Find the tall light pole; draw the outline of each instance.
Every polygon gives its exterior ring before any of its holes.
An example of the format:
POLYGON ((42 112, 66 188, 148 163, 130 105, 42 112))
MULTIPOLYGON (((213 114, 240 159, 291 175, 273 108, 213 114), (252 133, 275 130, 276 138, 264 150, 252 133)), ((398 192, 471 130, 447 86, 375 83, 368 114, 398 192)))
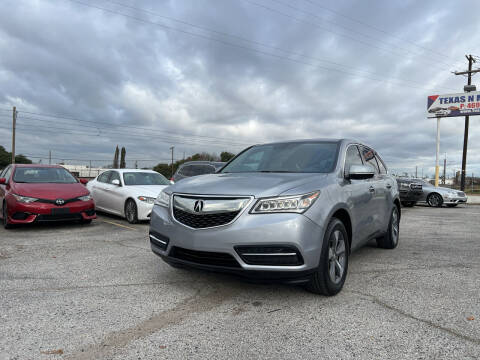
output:
POLYGON ((436 157, 435 176, 435 187, 438 187, 439 183, 439 161, 440 141, 440 117, 437 117, 437 125, 436 144, 436 157))
POLYGON ((173 178, 173 172, 174 166, 173 168, 174 152, 174 146, 172 146, 170 147, 171 153, 171 178, 173 178))

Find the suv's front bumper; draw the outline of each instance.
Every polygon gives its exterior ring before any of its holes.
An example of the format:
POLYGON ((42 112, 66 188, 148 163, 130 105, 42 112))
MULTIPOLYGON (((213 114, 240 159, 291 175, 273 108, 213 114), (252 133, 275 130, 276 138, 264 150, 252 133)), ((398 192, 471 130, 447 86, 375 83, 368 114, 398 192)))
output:
POLYGON ((227 272, 259 278, 273 279, 277 278, 290 280, 307 276, 318 267, 324 229, 303 215, 292 213, 268 214, 249 214, 248 209, 231 224, 214 228, 204 229, 191 229, 173 220, 169 209, 155 205, 152 212, 150 227, 151 235, 158 235, 169 244, 165 247, 150 238, 152 251, 163 258, 166 262, 181 264, 209 270, 227 272), (288 246, 298 250, 304 263, 300 265, 252 265, 246 263, 234 248, 238 246, 274 246, 288 246), (222 266, 211 262, 207 264, 194 261, 188 261, 173 256, 173 247, 201 252, 228 254, 234 259, 239 266, 222 266))

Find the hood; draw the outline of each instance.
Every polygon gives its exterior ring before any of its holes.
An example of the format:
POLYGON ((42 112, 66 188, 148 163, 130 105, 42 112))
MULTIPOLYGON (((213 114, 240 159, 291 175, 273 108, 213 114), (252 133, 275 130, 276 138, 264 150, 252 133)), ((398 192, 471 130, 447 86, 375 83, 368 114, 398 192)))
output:
POLYGON ((169 185, 127 185, 129 186, 125 186, 125 188, 130 195, 139 196, 144 196, 156 198, 164 188, 165 188, 169 185))
POLYGON ((89 192, 87 188, 81 183, 66 184, 56 183, 15 183, 12 187, 13 192, 19 195, 42 199, 53 200, 61 198, 64 199, 69 199, 87 195, 89 192))
POLYGON ((222 173, 197 176, 184 179, 169 187, 168 192, 208 195, 252 195, 256 197, 264 197, 277 196, 291 189, 296 188, 314 181, 326 178, 328 174, 294 173, 222 173))

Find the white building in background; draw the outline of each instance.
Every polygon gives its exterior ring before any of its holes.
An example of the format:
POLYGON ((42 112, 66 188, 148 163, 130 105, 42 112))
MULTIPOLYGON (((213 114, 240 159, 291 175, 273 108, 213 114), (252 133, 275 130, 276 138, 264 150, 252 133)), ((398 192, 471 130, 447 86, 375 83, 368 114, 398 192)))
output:
POLYGON ((101 168, 91 167, 91 168, 85 165, 73 165, 64 164, 60 165, 62 166, 69 171, 74 175, 77 177, 82 178, 95 178, 101 173, 110 169, 105 168, 101 168))

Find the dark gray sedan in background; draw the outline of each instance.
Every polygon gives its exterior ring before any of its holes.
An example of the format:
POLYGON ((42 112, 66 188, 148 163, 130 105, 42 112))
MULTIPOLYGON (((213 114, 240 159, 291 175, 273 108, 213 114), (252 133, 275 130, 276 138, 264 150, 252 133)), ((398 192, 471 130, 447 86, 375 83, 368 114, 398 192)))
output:
POLYGON ((202 269, 234 273, 256 279, 277 280, 305 284, 311 292, 334 296, 342 289, 347 275, 349 254, 371 239, 376 239, 378 246, 388 249, 396 248, 399 240, 400 202, 396 180, 388 174, 384 162, 373 149, 356 141, 323 139, 294 141, 256 145, 248 148, 239 154, 217 173, 185 179, 164 189, 157 198, 152 212, 149 236, 152 250, 173 266, 188 266, 202 269))

